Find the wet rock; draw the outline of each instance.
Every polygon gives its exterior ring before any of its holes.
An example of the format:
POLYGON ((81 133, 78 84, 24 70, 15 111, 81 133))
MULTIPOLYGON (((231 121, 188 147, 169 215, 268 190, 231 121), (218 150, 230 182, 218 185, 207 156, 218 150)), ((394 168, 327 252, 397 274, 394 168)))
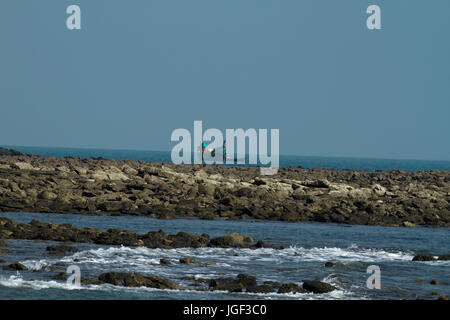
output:
POLYGON ((184 258, 180 258, 180 260, 179 260, 181 264, 192 264, 208 266, 212 265, 216 265, 216 263, 214 262, 204 262, 206 263, 200 262, 191 257, 186 257, 184 258))
POLYGON ((450 260, 450 255, 442 255, 438 257, 438 260, 442 260, 447 261, 445 260, 450 260))
POLYGON ((5 254, 11 253, 11 251, 7 249, 1 248, 0 249, 0 253, 5 254))
POLYGON ((433 261, 435 260, 434 256, 430 255, 417 255, 413 257, 412 261, 433 261))
POLYGON ((437 299, 439 300, 443 300, 447 301, 450 300, 450 298, 447 296, 443 296, 445 295, 441 296, 437 299))
POLYGON ((217 279, 211 279, 209 283, 209 288, 212 290, 217 290, 233 292, 240 292, 244 289, 244 285, 238 280, 233 278, 221 278, 217 279))
POLYGON ((7 242, 0 239, 0 247, 5 247, 10 245, 7 243, 7 242))
POLYGON ((179 285, 169 280, 162 278, 163 277, 145 275, 137 273, 127 273, 107 272, 100 275, 98 279, 103 282, 115 285, 129 287, 148 287, 162 289, 178 289, 181 287, 179 285))
POLYGON ((22 264, 18 262, 8 265, 4 265, 2 268, 3 270, 18 271, 27 270, 27 268, 22 264))
POLYGON ((242 274, 238 274, 237 276, 237 280, 241 282, 245 288, 254 287, 257 285, 257 281, 256 277, 250 275, 242 274))
POLYGON ((276 289, 273 287, 269 285, 254 285, 256 286, 251 286, 246 289, 246 292, 257 293, 267 293, 276 292, 276 289))
POLYGON ((225 247, 235 247, 238 245, 242 244, 244 241, 244 236, 241 235, 235 232, 234 232, 225 236, 214 238, 210 240, 210 244, 214 246, 225 247))
POLYGON ((64 272, 60 272, 55 275, 51 277, 55 280, 57 280, 66 281, 67 279, 67 274, 64 272))
POLYGON ((279 293, 306 293, 307 291, 296 284, 294 283, 286 283, 288 284, 283 284, 279 287, 278 292, 279 293))
POLYGON ((440 282, 436 280, 435 281, 434 279, 430 281, 430 284, 433 285, 440 285, 440 282))
POLYGON ((324 266, 328 268, 334 268, 338 266, 336 263, 332 262, 326 262, 324 266))
POLYGON ((87 278, 81 278, 81 284, 86 285, 99 285, 103 284, 103 282, 97 279, 87 278))
POLYGON ((168 260, 164 258, 160 259, 160 264, 163 265, 171 265, 172 263, 168 260))
POLYGON ((304 281, 303 284, 303 288, 307 291, 312 292, 318 294, 326 293, 335 290, 335 288, 331 285, 330 284, 319 281, 304 281))
POLYGON ((55 246, 48 246, 46 247, 46 251, 55 254, 63 255, 67 253, 73 253, 78 251, 78 249, 70 246, 64 245, 59 245, 55 246))

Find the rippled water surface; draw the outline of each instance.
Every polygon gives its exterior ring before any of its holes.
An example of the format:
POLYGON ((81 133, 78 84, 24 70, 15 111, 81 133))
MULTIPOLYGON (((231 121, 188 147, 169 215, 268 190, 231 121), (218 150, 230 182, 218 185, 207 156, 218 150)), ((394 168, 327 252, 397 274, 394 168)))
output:
POLYGON ((73 243, 81 251, 65 256, 57 256, 46 253, 45 249, 52 241, 40 242, 24 240, 8 240, 10 253, 0 255, 8 263, 19 261, 30 269, 26 271, 0 271, 0 299, 238 299, 414 299, 418 298, 435 299, 437 295, 450 295, 450 261, 412 262, 413 255, 420 253, 428 253, 436 256, 450 253, 450 233, 448 228, 412 228, 338 225, 334 224, 240 221, 213 221, 180 219, 170 220, 160 220, 143 217, 68 215, 33 213, 0 213, 0 215, 22 222, 28 222, 34 219, 47 222, 69 223, 79 227, 96 227, 104 230, 115 228, 144 233, 161 229, 167 233, 176 233, 180 231, 209 234, 213 237, 235 232, 289 247, 285 250, 261 249, 186 248, 169 250, 73 243), (301 285, 303 280, 320 280, 333 284, 338 289, 328 294, 265 294, 210 292, 205 284, 196 285, 192 282, 180 278, 192 276, 199 278, 233 277, 240 273, 255 275, 260 283, 264 281, 293 282, 301 285), (144 288, 126 288, 109 285, 90 285, 77 288, 52 279, 55 268, 65 271, 68 265, 79 265, 83 277, 96 278, 104 271, 137 272, 161 276, 181 284, 185 290, 163 290, 144 288), (367 270, 368 265, 378 265, 381 270, 381 290, 370 290, 366 288, 367 270), (216 262, 215 266, 186 265, 178 263, 179 259, 188 256, 203 262, 216 262), (324 268, 326 260, 340 264, 338 268, 324 268), (165 266, 158 263, 162 257, 172 261, 172 266, 165 266), (433 279, 438 280, 442 285, 432 285, 428 282, 433 279))

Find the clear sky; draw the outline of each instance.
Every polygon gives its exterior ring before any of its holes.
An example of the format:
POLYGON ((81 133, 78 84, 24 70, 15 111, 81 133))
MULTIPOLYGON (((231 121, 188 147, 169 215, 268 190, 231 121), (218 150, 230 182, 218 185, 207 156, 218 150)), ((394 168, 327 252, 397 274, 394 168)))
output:
POLYGON ((87 147, 122 149, 169 150, 175 144, 170 141, 171 132, 177 128, 193 129, 193 120, 203 120, 204 128, 280 128, 280 154, 450 160, 450 1, 446 0, 344 0, 78 0, 0 0, 0 145, 87 147), (366 8, 371 4, 380 5, 382 12, 382 30, 369 31, 366 27, 366 8), (82 30, 66 29, 66 8, 72 4, 80 5, 82 12, 82 30))

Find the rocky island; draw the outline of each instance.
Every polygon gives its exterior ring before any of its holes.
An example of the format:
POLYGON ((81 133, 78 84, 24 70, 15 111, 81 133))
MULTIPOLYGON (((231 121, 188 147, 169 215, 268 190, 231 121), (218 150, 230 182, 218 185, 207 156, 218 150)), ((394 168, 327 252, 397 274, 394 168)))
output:
POLYGON ((128 160, 120 161, 101 159, 60 158, 20 155, 10 151, 0 157, 0 212, 41 212, 87 214, 138 215, 164 219, 187 217, 206 219, 222 218, 229 219, 254 219, 292 221, 310 221, 370 225, 412 226, 418 225, 441 226, 450 226, 450 171, 408 172, 397 170, 386 172, 365 172, 319 169, 281 168, 275 176, 260 176, 258 168, 250 168, 210 165, 178 165, 128 160))

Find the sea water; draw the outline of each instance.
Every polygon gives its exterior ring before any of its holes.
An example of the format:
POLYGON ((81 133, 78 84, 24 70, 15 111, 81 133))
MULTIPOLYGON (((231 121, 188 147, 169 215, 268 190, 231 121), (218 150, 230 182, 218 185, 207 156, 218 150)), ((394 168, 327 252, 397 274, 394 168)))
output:
POLYGON ((159 220, 145 217, 30 213, 0 213, 0 215, 21 222, 29 222, 34 219, 44 222, 69 223, 80 228, 88 226, 105 230, 112 228, 128 230, 143 234, 161 229, 167 233, 176 233, 180 231, 209 234, 213 237, 235 232, 287 247, 284 251, 266 248, 256 249, 209 248, 151 249, 144 247, 109 246, 81 243, 71 244, 80 251, 60 257, 46 252, 45 247, 55 243, 50 241, 8 240, 10 253, 1 255, 7 264, 18 261, 30 269, 26 271, 0 271, 0 299, 418 299, 436 299, 438 295, 450 295, 450 261, 412 262, 415 254, 431 254, 436 256, 450 253, 450 232, 448 228, 366 226, 294 222, 202 220, 190 219, 159 220), (291 282, 301 285, 304 280, 321 280, 333 285, 338 289, 328 294, 265 294, 214 292, 209 291, 206 284, 196 286, 190 281, 180 279, 184 277, 206 278, 233 277, 240 273, 256 276, 260 284, 264 281, 291 282), (58 268, 64 272, 69 265, 76 265, 80 267, 82 278, 97 278, 100 273, 109 271, 124 272, 136 272, 160 276, 179 283, 185 290, 163 290, 147 288, 126 288, 107 284, 97 285, 83 285, 79 288, 51 278, 54 273, 48 271, 52 268, 58 268), (381 271, 381 289, 367 289, 366 282, 369 276, 366 272, 369 265, 378 265, 381 271), (207 266, 180 264, 179 258, 190 257, 202 262, 215 262, 216 266, 207 266), (323 267, 328 260, 339 264, 337 268, 323 267), (173 262, 170 266, 160 265, 161 257, 173 262), (430 285, 432 279, 438 280, 442 285, 430 285))

